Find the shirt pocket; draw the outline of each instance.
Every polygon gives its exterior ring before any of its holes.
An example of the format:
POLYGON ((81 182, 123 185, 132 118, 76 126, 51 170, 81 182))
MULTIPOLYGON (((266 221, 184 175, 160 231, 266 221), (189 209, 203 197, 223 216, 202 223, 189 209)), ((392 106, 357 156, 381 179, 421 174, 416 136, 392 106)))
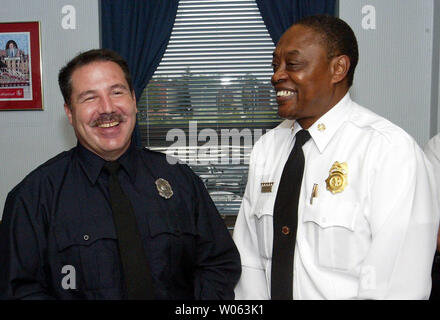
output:
POLYGON ((349 270, 356 266, 359 262, 362 256, 359 246, 358 235, 355 229, 360 210, 359 203, 341 200, 339 201, 328 201, 319 205, 307 205, 303 216, 303 220, 306 230, 309 234, 310 239, 315 242, 315 248, 319 265, 322 267, 341 270, 349 270))
POLYGON ((148 224, 150 231, 150 236, 154 238, 162 234, 166 234, 171 235, 175 237, 180 237, 186 235, 194 237, 196 234, 195 220, 184 210, 179 210, 179 205, 177 204, 167 206, 163 206, 161 212, 150 212, 150 214, 147 214, 148 220, 148 224))
POLYGON ((258 201, 254 213, 255 226, 256 228, 258 242, 259 252, 262 257, 266 259, 272 259, 273 239, 273 210, 275 198, 275 195, 262 195, 258 201))
POLYGON ((73 226, 57 226, 54 230, 58 252, 62 266, 67 265, 72 265, 75 269, 76 286, 78 290, 83 286, 87 289, 91 290, 112 288, 118 285, 121 277, 120 272, 117 239, 114 231, 110 227, 101 229, 89 230, 83 232, 79 232, 73 226))

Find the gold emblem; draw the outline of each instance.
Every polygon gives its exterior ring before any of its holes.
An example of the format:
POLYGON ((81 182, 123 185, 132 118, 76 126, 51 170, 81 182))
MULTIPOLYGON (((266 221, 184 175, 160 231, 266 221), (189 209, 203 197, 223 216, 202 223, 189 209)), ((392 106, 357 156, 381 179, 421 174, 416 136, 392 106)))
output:
POLYGON ((262 182, 261 185, 261 193, 271 193, 272 191, 272 187, 274 183, 272 182, 262 182))
POLYGON ((173 194, 172 188, 171 187, 168 181, 162 178, 160 178, 155 181, 155 182, 159 195, 166 199, 170 199, 173 194))
POLYGON ((329 176, 326 180, 326 184, 327 190, 328 190, 334 194, 337 193, 342 192, 345 188, 348 182, 347 181, 348 167, 347 163, 340 163, 336 161, 332 166, 329 172, 329 176))
POLYGON ((325 124, 321 123, 317 126, 318 131, 322 131, 321 132, 325 130, 326 128, 325 124))

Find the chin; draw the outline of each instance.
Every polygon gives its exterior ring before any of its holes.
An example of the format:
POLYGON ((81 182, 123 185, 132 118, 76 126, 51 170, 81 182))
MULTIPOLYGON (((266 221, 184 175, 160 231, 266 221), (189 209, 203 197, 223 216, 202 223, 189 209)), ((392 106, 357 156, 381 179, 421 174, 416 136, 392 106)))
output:
POLYGON ((98 150, 99 149, 103 151, 102 152, 113 154, 114 153, 118 153, 122 150, 127 149, 130 143, 130 139, 126 140, 127 139, 120 140, 122 139, 107 139, 103 140, 101 139, 96 145, 98 150))
POLYGON ((280 104, 282 105, 278 105, 278 114, 280 118, 291 120, 296 120, 300 117, 300 113, 296 105, 288 104, 280 104))
POLYGON ((116 143, 118 144, 113 143, 107 144, 102 146, 102 149, 110 153, 116 153, 120 152, 120 151, 128 148, 129 144, 129 142, 125 143, 116 143))
POLYGON ((278 112, 278 116, 284 119, 293 120, 295 119, 295 116, 291 114, 293 113, 286 111, 288 110, 283 110, 279 109, 278 112))

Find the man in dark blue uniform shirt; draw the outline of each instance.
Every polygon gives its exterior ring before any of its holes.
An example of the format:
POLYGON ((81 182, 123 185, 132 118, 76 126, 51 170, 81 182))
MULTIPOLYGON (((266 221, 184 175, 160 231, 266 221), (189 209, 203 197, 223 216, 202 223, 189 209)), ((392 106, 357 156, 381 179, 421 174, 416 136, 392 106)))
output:
POLYGON ((133 275, 124 274, 117 229, 112 215, 113 201, 109 191, 110 175, 104 168, 109 162, 118 163, 117 179, 132 208, 148 265, 154 299, 234 299, 233 290, 241 271, 238 252, 224 224, 200 179, 185 165, 168 163, 165 155, 136 147, 131 141, 137 112, 135 96, 125 61, 111 50, 89 50, 77 56, 60 71, 59 81, 65 102, 65 111, 78 139, 76 147, 53 158, 32 172, 8 194, 0 227, 0 299, 127 299, 125 278, 133 275))

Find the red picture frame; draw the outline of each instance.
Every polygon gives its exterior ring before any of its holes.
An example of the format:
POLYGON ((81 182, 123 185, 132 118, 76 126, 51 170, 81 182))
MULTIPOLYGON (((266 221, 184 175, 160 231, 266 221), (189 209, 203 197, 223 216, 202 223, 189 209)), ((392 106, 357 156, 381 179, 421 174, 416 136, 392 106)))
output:
POLYGON ((43 110, 42 80, 41 77, 41 66, 40 23, 37 21, 19 22, 0 23, 0 110, 43 110))

